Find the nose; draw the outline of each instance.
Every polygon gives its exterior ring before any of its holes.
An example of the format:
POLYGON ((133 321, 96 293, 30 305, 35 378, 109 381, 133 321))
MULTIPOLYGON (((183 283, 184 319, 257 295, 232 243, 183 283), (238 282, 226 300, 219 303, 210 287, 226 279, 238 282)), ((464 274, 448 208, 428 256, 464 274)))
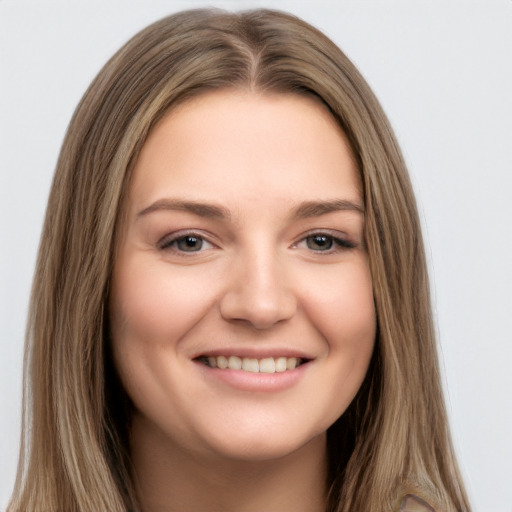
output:
POLYGON ((254 253, 245 258, 240 258, 231 270, 225 292, 220 301, 220 312, 225 321, 245 323, 259 330, 268 329, 277 324, 293 317, 297 308, 297 299, 286 271, 285 264, 272 254, 258 254, 254 253))

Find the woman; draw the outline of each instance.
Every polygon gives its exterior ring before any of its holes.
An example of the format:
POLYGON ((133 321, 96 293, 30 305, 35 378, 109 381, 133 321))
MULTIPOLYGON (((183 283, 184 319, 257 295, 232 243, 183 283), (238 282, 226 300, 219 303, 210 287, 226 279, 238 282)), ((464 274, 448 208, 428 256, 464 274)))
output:
POLYGON ((27 352, 26 430, 16 488, 8 511, 51 510, 310 510, 470 510, 451 445, 440 384, 423 247, 413 194, 400 152, 384 114, 362 77, 338 48, 322 34, 293 16, 264 10, 237 14, 199 10, 173 15, 145 29, 124 46, 101 71, 78 106, 64 143, 50 196, 33 291, 27 352))

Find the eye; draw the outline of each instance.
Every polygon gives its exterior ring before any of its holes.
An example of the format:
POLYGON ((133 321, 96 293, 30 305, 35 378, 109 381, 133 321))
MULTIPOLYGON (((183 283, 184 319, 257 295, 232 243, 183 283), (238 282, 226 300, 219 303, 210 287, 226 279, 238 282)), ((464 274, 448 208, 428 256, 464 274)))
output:
POLYGON ((334 245, 334 241, 331 236, 321 235, 313 235, 306 238, 306 244, 309 249, 317 251, 327 251, 331 249, 334 245))
POLYGON ((198 252, 203 248, 204 242, 202 238, 190 235, 182 237, 175 240, 174 242, 177 249, 184 252, 198 252))
POLYGON ((333 253, 347 249, 354 248, 356 245, 350 241, 341 237, 328 233, 321 232, 317 233, 313 233, 309 234, 297 243, 294 247, 304 247, 316 253, 333 253))
POLYGON ((213 245, 201 236, 195 233, 189 233, 175 235, 169 238, 165 238, 159 245, 159 249, 170 249, 180 253, 195 253, 203 251, 207 249, 211 249, 213 245))

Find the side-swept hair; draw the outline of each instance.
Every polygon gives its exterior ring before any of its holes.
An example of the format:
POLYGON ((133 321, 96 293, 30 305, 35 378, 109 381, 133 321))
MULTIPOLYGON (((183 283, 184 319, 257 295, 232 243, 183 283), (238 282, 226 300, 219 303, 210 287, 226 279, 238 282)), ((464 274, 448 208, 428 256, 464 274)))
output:
POLYGON ((321 32, 291 15, 269 10, 228 13, 216 10, 192 10, 170 16, 141 31, 113 56, 87 90, 70 123, 57 166, 48 205, 33 287, 27 335, 25 368, 24 429, 18 474, 9 512, 115 512, 139 510, 132 482, 127 440, 131 410, 112 363, 109 340, 108 299, 120 217, 135 160, 152 127, 175 105, 211 90, 227 88, 266 92, 314 95, 326 105, 347 136, 359 167, 365 206, 365 238, 368 250, 378 322, 376 347, 365 382, 350 407, 328 431, 329 473, 328 512, 380 512, 393 510, 403 495, 413 492, 440 511, 470 511, 453 452, 441 387, 424 251, 416 205, 407 171, 393 132, 374 94, 350 60, 321 32))

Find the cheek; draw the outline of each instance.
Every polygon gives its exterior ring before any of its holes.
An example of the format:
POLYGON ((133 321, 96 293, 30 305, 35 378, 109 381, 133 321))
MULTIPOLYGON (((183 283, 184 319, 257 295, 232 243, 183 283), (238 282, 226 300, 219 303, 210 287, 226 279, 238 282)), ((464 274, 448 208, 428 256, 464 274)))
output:
POLYGON ((175 400, 185 355, 181 342, 200 320, 210 313, 215 287, 211 286, 209 295, 200 284, 206 280, 197 269, 191 271, 181 268, 178 273, 169 263, 148 261, 142 254, 118 259, 113 276, 110 305, 110 319, 114 358, 123 386, 138 410, 154 411, 149 414, 163 414, 162 422, 168 422, 163 405, 175 400))
POLYGON ((214 300, 214 286, 209 286, 210 294, 200 285, 204 281, 197 271, 193 272, 182 269, 178 272, 167 263, 162 261, 152 262, 142 257, 132 256, 118 260, 113 276, 110 306, 110 318, 113 349, 116 366, 126 390, 134 402, 139 405, 151 397, 157 399, 163 391, 161 381, 166 382, 170 368, 176 368, 183 355, 181 342, 200 320, 211 312, 211 305, 214 300))
POLYGON ((361 352, 361 358, 368 351, 364 348, 370 345, 370 351, 373 346, 376 330, 376 318, 371 277, 366 261, 357 261, 352 265, 341 268, 337 275, 331 275, 322 281, 322 286, 315 289, 308 297, 306 306, 311 319, 326 341, 330 352, 339 350, 361 352))
POLYGON ((327 342, 327 348, 325 372, 325 382, 329 389, 325 397, 325 408, 331 411, 329 426, 337 420, 347 409, 357 394, 366 376, 374 348, 376 333, 376 318, 371 284, 367 280, 368 286, 360 287, 354 286, 345 288, 344 293, 338 292, 338 300, 333 303, 332 313, 325 320, 322 333, 327 342))
POLYGON ((361 261, 356 264, 344 266, 335 276, 331 274, 330 279, 325 279, 323 287, 317 288, 315 294, 310 294, 305 307, 311 322, 324 340, 324 355, 323 380, 326 390, 324 408, 331 411, 331 420, 335 421, 346 409, 357 393, 365 377, 372 355, 376 333, 376 317, 370 273, 366 263, 361 261))
POLYGON ((168 344, 179 340, 195 322, 199 320, 208 310, 213 300, 214 288, 210 285, 207 290, 202 285, 205 281, 196 269, 175 271, 170 265, 164 262, 149 263, 135 259, 119 265, 114 274, 112 299, 110 308, 114 339, 121 340, 129 338, 152 343, 164 342, 168 344))

